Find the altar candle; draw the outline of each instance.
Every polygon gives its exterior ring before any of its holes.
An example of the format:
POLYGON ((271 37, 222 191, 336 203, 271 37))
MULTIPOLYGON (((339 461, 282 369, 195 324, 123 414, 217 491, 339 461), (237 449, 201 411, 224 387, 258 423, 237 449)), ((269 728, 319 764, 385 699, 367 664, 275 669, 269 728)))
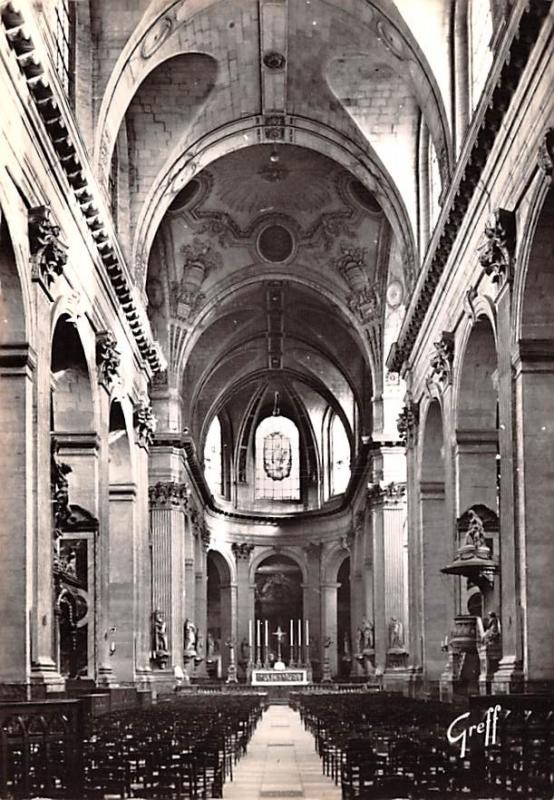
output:
POLYGON ((265 623, 265 646, 267 649, 268 645, 268 621, 266 618, 265 623))
POLYGON ((306 620, 305 631, 306 629, 305 645, 308 646, 309 646, 310 641, 309 638, 309 620, 306 620))
POLYGON ((297 640, 298 646, 301 646, 302 632, 302 628, 301 619, 298 619, 298 642, 297 640))
POLYGON ((256 621, 257 642, 257 646, 261 648, 261 622, 258 618, 256 621))
POLYGON ((249 619, 248 639, 249 646, 251 649, 252 645, 252 621, 253 620, 249 619))
POLYGON ((290 646, 293 647, 294 645, 294 630, 293 621, 291 618, 290 623, 290 646))

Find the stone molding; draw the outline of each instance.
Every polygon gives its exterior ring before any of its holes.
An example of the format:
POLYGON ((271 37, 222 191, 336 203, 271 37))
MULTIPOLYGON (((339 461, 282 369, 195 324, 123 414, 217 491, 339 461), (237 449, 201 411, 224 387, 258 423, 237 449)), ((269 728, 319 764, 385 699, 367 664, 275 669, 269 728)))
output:
POLYGON ((179 483, 170 481, 164 482, 159 481, 154 485, 149 487, 148 493, 150 509, 164 509, 178 507, 183 508, 187 508, 189 494, 187 485, 184 483, 179 483))
POLYGON ((468 208, 480 184, 482 174, 495 141, 532 49, 538 37, 543 22, 550 10, 550 5, 539 0, 532 0, 522 8, 518 25, 506 50, 504 61, 497 80, 490 92, 489 102, 481 104, 481 120, 476 115, 473 125, 473 141, 464 159, 459 162, 448 195, 435 237, 436 245, 428 261, 418 294, 413 299, 403 332, 391 351, 387 364, 390 370, 400 372, 404 363, 409 359, 437 287, 448 262, 454 242, 468 208))
MULTIPOLYGON (((43 122, 46 134, 57 154, 59 165, 64 174, 80 208, 85 224, 89 230, 101 260, 128 322, 140 354, 155 372, 164 368, 164 358, 157 343, 152 340, 147 326, 141 316, 141 311, 132 295, 132 287, 127 268, 110 225, 106 224, 97 203, 100 196, 91 174, 83 149, 73 131, 73 122, 64 110, 64 104, 56 99, 56 88, 48 77, 48 72, 41 62, 32 37, 24 34, 25 18, 20 11, 4 9, 1 18, 9 46, 16 56, 16 62, 29 91, 30 97, 36 111, 43 122)), ((56 276, 60 261, 54 261, 52 267, 56 276)))
POLYGON ((369 507, 373 507, 379 504, 397 505, 404 501, 406 496, 406 483, 391 482, 385 485, 375 484, 369 484, 367 491, 367 499, 369 507))

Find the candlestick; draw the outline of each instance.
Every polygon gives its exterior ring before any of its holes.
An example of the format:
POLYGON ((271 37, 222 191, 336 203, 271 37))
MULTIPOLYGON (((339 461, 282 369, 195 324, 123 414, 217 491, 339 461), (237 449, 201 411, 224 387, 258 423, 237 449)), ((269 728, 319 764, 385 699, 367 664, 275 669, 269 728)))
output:
POLYGON ((310 642, 309 637, 309 620, 306 620, 305 627, 306 634, 305 639, 305 644, 308 648, 310 642))
POLYGON ((252 637, 253 639, 252 630, 252 621, 250 618, 249 620, 248 635, 248 639, 249 647, 252 648, 252 637))
POLYGON ((294 646, 294 628, 293 621, 291 618, 290 623, 290 647, 293 648, 294 646))
POLYGON ((265 646, 267 649, 269 640, 268 637, 268 621, 266 618, 265 623, 265 646))
POLYGON ((299 648, 301 646, 302 634, 302 626, 301 619, 298 619, 298 644, 299 648))

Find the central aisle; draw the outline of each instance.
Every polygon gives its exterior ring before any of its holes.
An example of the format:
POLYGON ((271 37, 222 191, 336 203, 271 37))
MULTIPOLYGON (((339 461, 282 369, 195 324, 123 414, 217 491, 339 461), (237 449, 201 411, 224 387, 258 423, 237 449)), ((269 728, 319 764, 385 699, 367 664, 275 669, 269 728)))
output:
POLYGON ((225 784, 223 794, 224 800, 257 800, 262 798, 295 797, 317 800, 341 800, 341 790, 332 780, 322 774, 322 764, 316 752, 314 739, 303 727, 298 713, 287 706, 269 706, 249 743, 247 755, 240 760, 234 771, 234 780, 225 784))

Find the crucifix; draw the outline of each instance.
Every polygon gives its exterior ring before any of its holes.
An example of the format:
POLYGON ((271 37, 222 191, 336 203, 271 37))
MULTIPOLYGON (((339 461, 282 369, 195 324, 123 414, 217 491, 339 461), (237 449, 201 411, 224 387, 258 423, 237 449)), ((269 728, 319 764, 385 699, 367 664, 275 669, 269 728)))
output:
POLYGON ((277 629, 273 634, 273 635, 277 637, 277 643, 278 641, 277 649, 278 647, 277 655, 277 659, 280 663, 282 659, 281 656, 281 640, 286 636, 285 632, 280 629, 280 624, 277 629))

